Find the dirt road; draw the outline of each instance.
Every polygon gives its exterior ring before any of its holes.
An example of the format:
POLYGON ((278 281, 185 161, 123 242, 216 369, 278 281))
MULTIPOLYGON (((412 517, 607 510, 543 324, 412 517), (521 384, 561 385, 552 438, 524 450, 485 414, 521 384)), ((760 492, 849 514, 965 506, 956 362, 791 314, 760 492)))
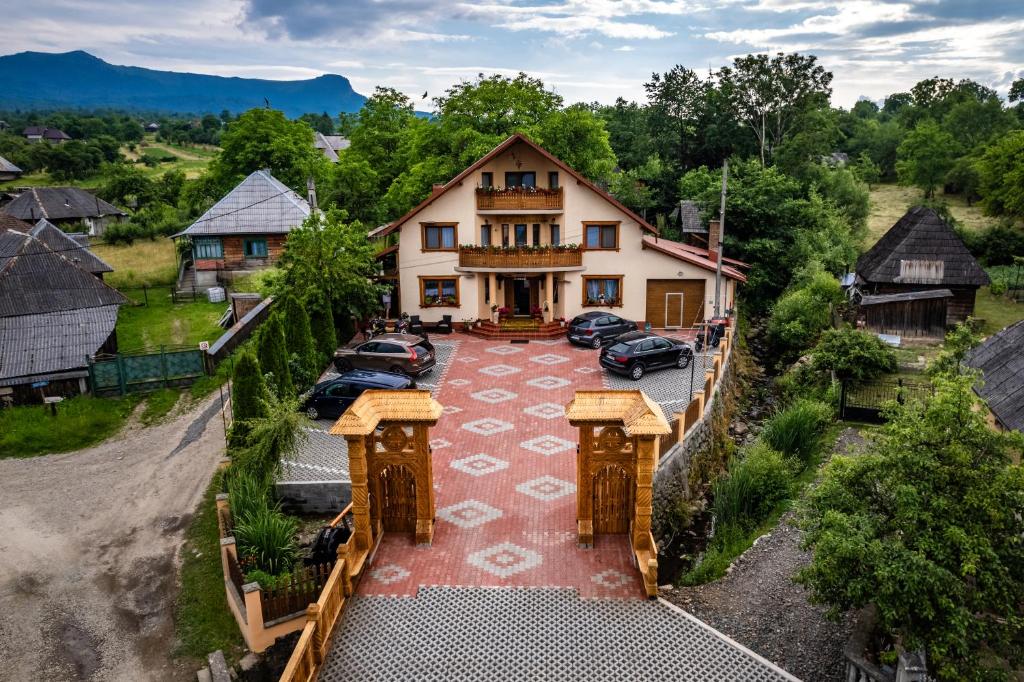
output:
POLYGON ((76 452, 29 459, 0 461, 0 680, 194 680, 194 670, 176 666, 168 657, 174 645, 173 615, 179 550, 184 532, 222 454, 224 442, 217 396, 169 422, 147 428, 132 427, 103 444, 76 452))

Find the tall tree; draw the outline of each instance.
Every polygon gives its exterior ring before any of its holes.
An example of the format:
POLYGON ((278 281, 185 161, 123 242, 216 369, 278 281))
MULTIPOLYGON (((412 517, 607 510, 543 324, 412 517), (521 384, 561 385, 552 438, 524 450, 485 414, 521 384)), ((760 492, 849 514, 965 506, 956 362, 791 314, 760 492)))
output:
POLYGON ((707 100, 706 91, 711 85, 693 71, 682 66, 677 65, 664 74, 653 73, 650 80, 644 84, 649 106, 648 121, 655 144, 661 155, 678 169, 692 168, 692 157, 696 142, 698 128, 707 100))
POLYGON ((408 164, 399 154, 399 148, 409 128, 416 125, 416 117, 411 100, 399 91, 391 88, 377 87, 359 111, 356 124, 351 133, 351 144, 348 151, 366 160, 378 175, 380 192, 384 192, 393 180, 408 164))
POLYGON ((1006 135, 988 148, 978 163, 978 168, 980 185, 979 189, 986 211, 992 214, 1013 216, 1019 218, 1024 218, 1024 129, 1006 135))
POLYGON ((233 423, 230 438, 232 445, 237 446, 245 442, 251 420, 266 416, 267 387, 257 359, 251 351, 245 351, 240 354, 233 367, 231 398, 233 423))
POLYGON ((749 55, 735 59, 732 67, 723 67, 719 73, 720 85, 737 115, 753 132, 758 142, 762 166, 766 163, 775 147, 783 143, 793 131, 808 110, 827 106, 831 91, 832 74, 819 65, 815 56, 779 53, 772 57, 765 54, 749 55))
POLYGON ((917 186, 923 190, 926 198, 931 198, 936 188, 941 186, 954 163, 956 143, 952 136, 943 130, 932 119, 926 119, 920 123, 910 132, 899 146, 896 167, 900 180, 904 184, 917 186))
POLYGON ((277 301, 282 318, 287 352, 291 359, 289 369, 294 382, 300 391, 308 388, 316 382, 322 368, 314 343, 309 315, 294 293, 288 292, 277 301))
POLYGON ((280 313, 274 311, 261 326, 257 335, 257 350, 259 365, 269 378, 268 383, 278 397, 284 398, 291 397, 295 391, 288 364, 288 352, 280 313))
POLYGON ((338 346, 334 320, 331 307, 326 297, 320 291, 310 291, 305 301, 305 306, 309 314, 311 332, 320 360, 321 367, 325 365, 331 361, 338 346))

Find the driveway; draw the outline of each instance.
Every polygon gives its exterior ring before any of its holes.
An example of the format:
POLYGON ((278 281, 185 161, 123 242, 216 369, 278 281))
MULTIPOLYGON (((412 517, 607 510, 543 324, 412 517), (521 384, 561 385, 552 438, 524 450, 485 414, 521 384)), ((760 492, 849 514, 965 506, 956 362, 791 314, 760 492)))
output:
POLYGON ((134 426, 98 446, 75 452, 28 459, 0 460, 0 659, 0 678, 14 680, 194 680, 195 670, 172 663, 169 656, 174 644, 173 610, 177 589, 178 552, 190 520, 223 453, 224 435, 218 412, 219 398, 215 396, 169 422, 147 428, 134 426))

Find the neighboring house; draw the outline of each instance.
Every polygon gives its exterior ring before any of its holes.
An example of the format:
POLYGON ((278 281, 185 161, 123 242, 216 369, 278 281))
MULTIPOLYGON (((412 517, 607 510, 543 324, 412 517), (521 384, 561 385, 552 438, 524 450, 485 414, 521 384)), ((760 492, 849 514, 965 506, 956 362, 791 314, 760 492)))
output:
POLYGON ((73 187, 33 187, 23 192, 0 210, 9 215, 34 224, 40 219, 44 219, 63 229, 74 232, 81 227, 91 236, 101 236, 110 224, 123 222, 128 217, 125 212, 85 190, 73 187))
POLYGON ((101 279, 105 273, 114 271, 112 267, 94 254, 88 249, 89 243, 87 235, 81 233, 73 234, 66 233, 46 220, 42 219, 30 230, 29 234, 42 242, 53 251, 61 254, 76 265, 101 279))
POLYGON ((982 383, 975 388, 976 392, 987 401, 989 409, 1001 427, 1008 430, 1024 431, 1024 321, 1019 321, 995 334, 970 351, 965 358, 966 364, 982 371, 982 383))
POLYGON ((0 211, 0 232, 8 230, 25 233, 29 232, 32 228, 32 224, 20 220, 0 211))
POLYGON ((325 135, 317 131, 315 133, 314 146, 322 151, 325 157, 332 163, 337 163, 339 159, 338 152, 347 148, 350 146, 350 141, 346 137, 335 135, 325 135))
POLYGON ((7 181, 17 179, 22 175, 23 171, 4 157, 0 156, 0 181, 7 181))
POLYGON ((942 336, 945 328, 965 320, 974 313, 977 288, 989 284, 989 278, 951 227, 931 208, 917 207, 910 210, 868 251, 858 259, 856 270, 856 287, 865 296, 861 303, 861 311, 868 328, 881 333, 916 336, 942 336))
POLYGON ((79 266, 63 252, 53 250, 45 243, 29 234, 8 230, 0 233, 0 402, 39 402, 42 395, 73 395, 87 391, 88 357, 97 353, 116 351, 115 328, 119 306, 127 302, 121 294, 79 266))
POLYGON ((216 285, 219 276, 229 278, 237 274, 270 266, 281 256, 288 232, 301 226, 311 212, 307 201, 277 180, 267 170, 259 170, 250 175, 226 195, 183 232, 173 235, 174 239, 183 238, 189 241, 194 273, 187 267, 183 268, 178 288, 188 288, 183 283, 193 277, 196 288, 205 288, 216 285))
POLYGON ((148 123, 144 128, 147 133, 154 133, 158 132, 160 128, 159 124, 155 122, 148 123))
POLYGON ((31 142, 36 142, 45 141, 54 144, 59 144, 72 139, 71 137, 59 129, 40 126, 31 126, 24 129, 23 136, 31 142))
MULTIPOLYGON (((514 315, 529 316, 540 311, 546 321, 571 318, 584 311, 603 309, 626 318, 649 321, 653 327, 689 327, 713 316, 716 263, 709 250, 657 238, 657 229, 563 162, 523 135, 513 135, 445 185, 437 185, 427 199, 383 230, 373 230, 377 239, 398 233, 396 256, 398 283, 392 293, 392 311, 420 315, 425 322, 437 321, 446 313, 456 319, 492 317, 492 307, 506 307, 514 315)), ((722 269, 721 310, 733 308, 737 283, 746 279, 732 260, 722 269)))

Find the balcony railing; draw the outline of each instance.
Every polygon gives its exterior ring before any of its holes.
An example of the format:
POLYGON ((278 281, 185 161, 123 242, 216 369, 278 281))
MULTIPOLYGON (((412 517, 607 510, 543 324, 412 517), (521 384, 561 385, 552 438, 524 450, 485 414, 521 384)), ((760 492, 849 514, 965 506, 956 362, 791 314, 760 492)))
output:
POLYGON ((577 267, 582 265, 582 251, 578 245, 563 245, 561 246, 488 247, 474 246, 461 246, 459 250, 459 266, 464 267, 507 268, 536 268, 577 267))
POLYGON ((551 189, 535 188, 476 188, 477 210, 561 210, 563 206, 563 195, 562 188, 551 189))

